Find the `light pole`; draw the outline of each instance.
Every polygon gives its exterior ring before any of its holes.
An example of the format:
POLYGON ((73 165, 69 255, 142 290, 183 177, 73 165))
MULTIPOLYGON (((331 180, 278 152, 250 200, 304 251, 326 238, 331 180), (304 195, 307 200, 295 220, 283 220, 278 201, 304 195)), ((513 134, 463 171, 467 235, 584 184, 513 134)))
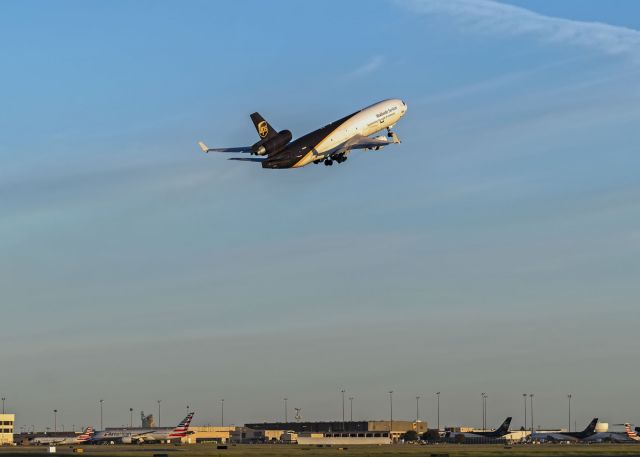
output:
POLYGON ((350 402, 350 421, 353 422, 353 403, 354 397, 352 396, 348 398, 350 402))
POLYGON ((285 416, 284 414, 285 419, 285 423, 288 423, 288 409, 287 405, 288 399, 286 396, 284 399, 284 410, 285 416))
POLYGON ((488 396, 485 392, 484 399, 484 424, 486 430, 487 424, 487 400, 488 396))
POLYGON ((221 426, 224 427, 224 399, 221 399, 221 426))
POLYGON ((390 422, 389 435, 391 440, 394 441, 392 440, 393 420, 393 390, 391 390, 387 393, 389 393, 390 403, 390 422))
POLYGON ((416 397, 416 428, 418 428, 418 422, 420 417, 419 412, 419 401, 421 397, 418 394, 416 397))
POLYGON ((157 400, 158 408, 158 427, 162 426, 161 425, 161 400, 157 400))
POLYGON ((482 430, 485 431, 485 395, 487 395, 483 392, 482 394, 481 392, 482 406, 482 430))
POLYGON ((54 432, 57 432, 57 414, 58 410, 56 409, 53 410, 54 416, 54 432))
POLYGON ((533 409, 533 399, 534 395, 533 393, 529 394, 529 395, 531 403, 530 405, 531 423, 531 432, 533 435, 534 428, 533 409))
POLYGON ((343 389, 341 390, 342 398, 342 430, 344 433, 345 429, 345 389, 343 389))
POLYGON ((567 395, 568 399, 568 408, 569 412, 568 416, 569 420, 568 423, 569 424, 568 429, 569 433, 571 430, 571 402, 572 394, 569 394, 567 395))
POLYGON ((130 413, 130 428, 132 428, 133 418, 133 408, 130 407, 129 409, 130 413))
POLYGON ((2 398, 2 414, 5 414, 5 403, 6 397, 2 397, 1 400, 2 398))
POLYGON ((102 399, 99 400, 100 406, 100 429, 103 430, 104 430, 103 423, 103 404, 104 400, 102 399))
POLYGON ((437 400, 437 421, 438 433, 440 430, 440 396, 441 392, 437 391, 439 392, 436 392, 437 400))
POLYGON ((523 396, 524 404, 524 429, 526 432, 527 428, 527 395, 528 394, 524 393, 521 395, 523 396))

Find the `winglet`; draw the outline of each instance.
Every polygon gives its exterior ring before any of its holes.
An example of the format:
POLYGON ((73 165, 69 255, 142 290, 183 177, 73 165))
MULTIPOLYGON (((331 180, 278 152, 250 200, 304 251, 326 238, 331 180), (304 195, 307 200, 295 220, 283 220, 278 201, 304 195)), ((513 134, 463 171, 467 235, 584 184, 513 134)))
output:
POLYGON ((209 152, 209 148, 208 147, 205 143, 201 142, 198 142, 198 144, 201 149, 204 153, 208 153, 209 152))

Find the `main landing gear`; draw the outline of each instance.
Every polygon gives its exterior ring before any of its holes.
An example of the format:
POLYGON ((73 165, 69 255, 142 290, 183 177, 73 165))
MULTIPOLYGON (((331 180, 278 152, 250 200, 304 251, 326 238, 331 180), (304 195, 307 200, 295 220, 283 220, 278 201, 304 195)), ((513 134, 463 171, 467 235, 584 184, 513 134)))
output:
POLYGON ((332 166, 334 161, 339 164, 345 162, 347 159, 347 157, 342 155, 338 155, 327 159, 323 163, 327 166, 332 166))
MULTIPOLYGON (((332 166, 334 162, 334 161, 339 164, 345 162, 347 159, 347 157, 343 155, 336 155, 338 156, 333 156, 326 159, 324 161, 325 166, 332 166)), ((317 164, 321 162, 321 160, 318 160, 313 162, 317 164)))

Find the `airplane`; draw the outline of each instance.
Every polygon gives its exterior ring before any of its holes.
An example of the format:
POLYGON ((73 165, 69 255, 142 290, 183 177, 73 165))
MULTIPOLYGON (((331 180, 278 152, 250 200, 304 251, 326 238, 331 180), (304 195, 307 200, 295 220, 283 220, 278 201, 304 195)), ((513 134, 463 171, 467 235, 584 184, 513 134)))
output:
POLYGON ((188 429, 195 412, 191 412, 174 428, 142 429, 126 430, 128 429, 118 430, 106 430, 98 432, 90 441, 94 443, 115 443, 130 444, 135 443, 140 444, 144 442, 155 441, 168 441, 174 439, 185 437, 193 433, 188 429))
POLYGON ((507 417, 503 423, 496 429, 491 431, 479 431, 458 433, 454 432, 450 432, 445 438, 453 438, 458 439, 461 437, 465 439, 477 439, 484 438, 495 439, 503 437, 509 433, 509 427, 513 417, 507 417))
POLYGON ((35 445, 63 445, 80 444, 87 443, 91 438, 94 434, 94 429, 91 427, 87 427, 80 435, 68 437, 42 436, 35 437, 29 440, 30 444, 35 445))
POLYGON ((530 439, 533 441, 578 441, 587 439, 596 434, 596 426, 598 422, 598 418, 594 418, 583 431, 577 432, 534 432, 530 439))
POLYGON ((251 158, 233 157, 228 160, 260 162, 263 168, 278 169, 298 168, 312 163, 316 164, 323 163, 327 166, 346 161, 351 151, 356 149, 379 150, 388 145, 400 143, 400 139, 392 129, 405 114, 407 109, 406 103, 399 99, 388 99, 376 103, 353 113, 292 141, 292 133, 288 130, 277 131, 257 112, 250 115, 260 139, 251 146, 222 148, 210 148, 203 142, 198 143, 204 153, 214 152, 247 153, 260 157, 251 158), (387 130, 387 136, 369 137, 385 129, 387 130))

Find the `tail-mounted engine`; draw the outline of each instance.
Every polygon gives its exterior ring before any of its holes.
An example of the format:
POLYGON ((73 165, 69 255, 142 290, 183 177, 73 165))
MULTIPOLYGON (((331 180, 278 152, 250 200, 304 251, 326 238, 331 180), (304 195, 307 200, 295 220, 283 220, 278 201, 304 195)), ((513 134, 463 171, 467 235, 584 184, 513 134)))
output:
POLYGON ((288 130, 282 130, 276 135, 268 139, 258 141, 251 148, 253 154, 262 156, 263 155, 272 155, 281 151, 292 139, 292 133, 288 130))

